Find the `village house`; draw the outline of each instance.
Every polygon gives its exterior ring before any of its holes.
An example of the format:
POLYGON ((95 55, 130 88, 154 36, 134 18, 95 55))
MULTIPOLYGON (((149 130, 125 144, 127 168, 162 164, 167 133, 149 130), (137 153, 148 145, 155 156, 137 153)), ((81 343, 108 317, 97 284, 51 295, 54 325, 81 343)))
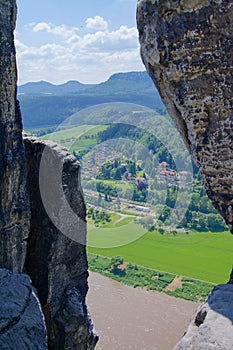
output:
POLYGON ((135 182, 136 186, 137 184, 137 189, 139 190, 143 190, 142 189, 147 187, 147 179, 143 177, 136 177, 135 182))

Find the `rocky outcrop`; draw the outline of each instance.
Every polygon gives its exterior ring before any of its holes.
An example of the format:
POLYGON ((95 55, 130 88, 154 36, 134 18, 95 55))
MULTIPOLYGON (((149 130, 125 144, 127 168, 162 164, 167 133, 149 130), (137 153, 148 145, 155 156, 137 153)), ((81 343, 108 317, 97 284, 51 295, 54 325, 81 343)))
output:
POLYGON ((207 193, 217 210, 222 214, 232 233, 233 233, 233 175, 233 101, 232 97, 233 63, 233 3, 229 0, 139 0, 137 18, 141 47, 141 55, 147 70, 161 94, 163 101, 181 133, 199 168, 202 175, 207 193))
POLYGON ((207 300, 198 310, 196 317, 189 327, 185 335, 173 350, 232 350, 233 338, 233 325, 232 327, 233 319, 232 307, 233 293, 233 286, 231 283, 226 285, 219 285, 212 291, 207 300))
POLYGON ((0 350, 13 350, 18 349, 22 350, 26 349, 35 350, 47 350, 47 342, 45 326, 43 315, 35 290, 32 288, 29 277, 23 274, 17 274, 5 269, 0 269, 0 293, 1 297, 0 308, 0 350))
POLYGON ((47 349, 46 329, 43 316, 39 302, 28 276, 12 272, 22 272, 26 254, 26 240, 28 236, 30 212, 28 194, 26 187, 26 166, 22 135, 22 126, 20 110, 16 98, 16 65, 13 32, 15 24, 16 10, 15 1, 0 0, 0 124, 0 238, 0 346, 0 350, 31 349, 47 349))
POLYGON ((26 251, 26 240, 29 230, 29 205, 26 187, 25 159, 22 138, 22 126, 19 106, 16 100, 16 72, 15 53, 13 37, 13 32, 15 24, 16 10, 15 1, 11 0, 0 0, 0 40, 1 44, 0 49, 0 136, 0 214, 0 267, 7 268, 17 272, 22 272, 26 251))
POLYGON ((0 0, 0 136, 0 268, 5 268, 0 270, 0 349, 21 349, 47 349, 46 329, 44 319, 47 327, 49 348, 59 350, 67 349, 74 350, 93 350, 98 339, 93 333, 92 326, 85 302, 86 294, 88 289, 87 280, 88 274, 85 247, 86 230, 85 209, 80 183, 80 165, 68 152, 54 144, 47 144, 31 139, 25 140, 26 146, 28 173, 26 169, 25 151, 22 138, 22 125, 20 109, 16 99, 16 80, 17 80, 13 31, 15 26, 16 12, 16 0, 0 0), (41 168, 49 172, 39 181, 41 168), (31 277, 33 286, 37 288, 40 304, 30 281, 31 277), (30 278, 22 273, 24 270, 29 274, 30 278), (44 163, 41 155, 45 154, 44 163), (30 195, 31 211, 29 204, 30 195))
POLYGON ((88 289, 87 280, 88 275, 85 242, 86 225, 84 200, 80 182, 80 164, 67 150, 50 141, 42 141, 36 138, 27 138, 25 140, 25 145, 28 173, 28 185, 30 197, 31 212, 30 233, 28 240, 26 262, 25 267, 32 280, 33 285, 37 288, 40 300, 46 320, 50 349, 87 349, 94 349, 97 338, 92 331, 92 326, 85 302, 86 294, 88 289))

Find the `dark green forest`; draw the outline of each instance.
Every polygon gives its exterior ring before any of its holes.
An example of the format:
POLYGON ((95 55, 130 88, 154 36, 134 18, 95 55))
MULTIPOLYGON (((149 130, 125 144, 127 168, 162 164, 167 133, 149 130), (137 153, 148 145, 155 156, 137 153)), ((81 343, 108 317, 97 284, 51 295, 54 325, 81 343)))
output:
POLYGON ((45 82, 31 83, 27 84, 18 88, 18 97, 20 102, 23 120, 24 128, 42 128, 58 125, 75 113, 88 107, 105 103, 118 102, 132 103, 142 105, 151 108, 161 114, 167 114, 158 92, 154 86, 151 79, 146 72, 130 72, 116 74, 110 77, 106 82, 91 86, 78 83, 72 82, 57 86, 45 82))

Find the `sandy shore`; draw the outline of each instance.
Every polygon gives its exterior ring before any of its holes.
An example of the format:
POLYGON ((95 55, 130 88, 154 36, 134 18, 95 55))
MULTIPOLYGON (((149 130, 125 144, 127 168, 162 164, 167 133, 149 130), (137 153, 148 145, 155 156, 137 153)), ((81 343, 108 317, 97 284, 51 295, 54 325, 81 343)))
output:
POLYGON ((91 272, 89 279, 88 305, 95 327, 96 333, 101 337, 96 350, 171 350, 181 337, 192 319, 199 304, 181 299, 169 296, 163 293, 153 292, 149 292, 144 289, 130 287, 95 273, 91 272))

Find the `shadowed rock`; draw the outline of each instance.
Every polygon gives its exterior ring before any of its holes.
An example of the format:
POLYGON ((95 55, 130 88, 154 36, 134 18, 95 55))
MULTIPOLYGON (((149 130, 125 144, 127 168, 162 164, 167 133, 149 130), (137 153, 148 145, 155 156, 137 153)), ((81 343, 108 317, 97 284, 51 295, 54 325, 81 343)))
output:
POLYGON ((53 144, 48 144, 44 165, 49 171, 49 175, 45 177, 41 184, 47 201, 42 204, 39 186, 39 171, 41 157, 46 144, 27 140, 28 191, 25 152, 22 137, 22 123, 20 109, 16 99, 16 80, 17 80, 13 31, 15 26, 16 14, 16 0, 0 0, 0 154, 0 267, 8 268, 0 270, 0 350, 47 349, 46 329, 39 302, 31 285, 29 277, 22 274, 15 274, 9 271, 22 272, 25 267, 38 291, 40 300, 44 313, 48 330, 50 349, 65 349, 69 343, 69 349, 93 349, 98 339, 92 332, 92 326, 85 303, 85 299, 88 287, 87 282, 88 273, 85 246, 86 233, 85 208, 80 183, 80 164, 66 151, 53 144), (71 283, 77 291, 78 301, 83 316, 81 320, 63 299, 64 290, 71 283), (64 327, 54 321, 54 316, 58 310, 63 310, 67 315, 63 320, 64 327), (30 208, 29 203, 29 193, 32 207, 30 231, 29 235, 30 208), (52 191, 56 183, 58 191, 52 191), (62 172, 57 174, 58 167, 62 172), (69 310, 73 311, 69 317, 69 310))
POLYGON ((22 124, 19 106, 16 100, 16 72, 15 53, 13 33, 15 24, 16 10, 15 1, 11 0, 8 1, 0 0, 0 40, 1 44, 0 49, 0 267, 7 268, 17 272, 22 272, 26 251, 26 240, 29 230, 29 218, 30 214, 28 197, 26 189, 26 176, 24 151, 22 139, 22 124))
POLYGON ((47 346, 46 329, 42 311, 37 297, 34 290, 31 285, 29 277, 23 274, 17 274, 5 269, 0 269, 0 293, 1 297, 0 310, 0 350, 13 350, 17 349, 22 350, 26 349, 35 350, 46 350, 47 346))
POLYGON ((67 348, 74 349, 86 349, 86 345, 93 350, 95 343, 91 348, 91 342, 96 338, 92 332, 92 326, 85 303, 86 294, 88 289, 87 280, 88 274, 85 242, 86 236, 86 214, 82 190, 80 183, 80 164, 67 150, 50 141, 42 141, 36 138, 25 138, 25 145, 28 173, 28 185, 30 197, 31 212, 30 233, 28 240, 26 263, 25 267, 32 280, 33 285, 37 288, 47 325, 50 349, 63 349, 67 348), (67 303, 67 296, 64 300, 64 293, 72 295, 72 300, 76 300, 75 304, 67 303), (69 285, 76 290, 74 294, 66 292, 69 285), (79 304, 80 314, 76 311, 79 304), (76 305, 76 309, 71 307, 76 305))

